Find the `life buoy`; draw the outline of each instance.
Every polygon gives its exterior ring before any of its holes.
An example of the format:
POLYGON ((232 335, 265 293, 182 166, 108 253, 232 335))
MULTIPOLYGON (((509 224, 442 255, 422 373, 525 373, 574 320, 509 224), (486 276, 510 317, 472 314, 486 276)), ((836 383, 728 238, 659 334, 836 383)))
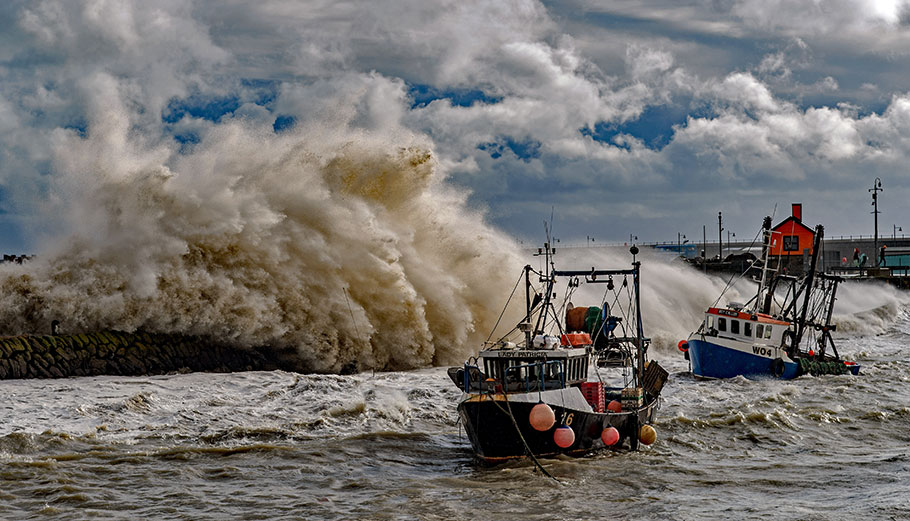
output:
POLYGON ((785 371, 785 365, 784 361, 780 358, 775 358, 777 359, 772 360, 770 364, 770 370, 773 375, 778 378, 782 377, 785 371))
POLYGON ((686 340, 680 340, 677 347, 681 351, 685 353, 688 352, 688 344, 686 340))

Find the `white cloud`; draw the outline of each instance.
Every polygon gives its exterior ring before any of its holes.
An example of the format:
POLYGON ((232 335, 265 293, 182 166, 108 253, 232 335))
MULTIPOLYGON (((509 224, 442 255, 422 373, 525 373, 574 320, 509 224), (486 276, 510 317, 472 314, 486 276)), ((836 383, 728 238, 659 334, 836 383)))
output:
POLYGON ((204 145, 221 123, 190 117, 169 125, 160 120, 170 101, 196 93, 203 98, 241 97, 233 116, 264 127, 277 114, 294 116, 299 123, 331 121, 343 128, 379 131, 403 125, 428 137, 446 174, 463 185, 485 187, 489 181, 504 191, 478 191, 474 199, 494 208, 529 175, 544 193, 611 182, 615 189, 670 191, 675 184, 714 175, 748 183, 791 176, 813 183, 865 174, 861 161, 873 161, 880 170, 907 155, 900 122, 907 33, 898 20, 906 6, 901 2, 792 3, 751 1, 680 4, 654 0, 641 3, 587 2, 547 5, 532 0, 455 2, 301 2, 272 0, 259 3, 44 1, 5 8, 14 32, 2 34, 4 122, 0 129, 6 157, 0 175, 21 201, 33 201, 46 188, 50 146, 78 137, 84 125, 90 135, 110 136, 96 143, 99 153, 120 153, 128 164, 137 157, 178 154, 172 131, 195 135, 204 145), (444 99, 411 109, 407 95, 409 84, 429 85, 438 90, 480 91, 497 102, 461 106, 444 99), (539 145, 537 158, 518 158, 508 150, 497 161, 478 146, 506 138, 539 145), (264 108, 249 81, 274 82, 275 96, 264 108), (664 150, 652 150, 653 140, 639 129, 656 126, 655 133, 673 138, 664 150), (619 128, 636 128, 599 143, 580 130, 612 132, 619 128))

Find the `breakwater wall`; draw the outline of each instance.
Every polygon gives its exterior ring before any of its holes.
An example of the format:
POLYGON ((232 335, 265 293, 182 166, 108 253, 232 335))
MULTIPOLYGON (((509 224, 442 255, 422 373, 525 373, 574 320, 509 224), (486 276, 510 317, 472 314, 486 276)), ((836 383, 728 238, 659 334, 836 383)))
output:
POLYGON ((199 338, 178 335, 102 331, 73 335, 28 335, 0 338, 0 379, 35 378, 60 378, 74 376, 121 375, 132 376, 198 371, 227 372, 277 369, 279 364, 267 352, 237 348, 212 343, 199 338))

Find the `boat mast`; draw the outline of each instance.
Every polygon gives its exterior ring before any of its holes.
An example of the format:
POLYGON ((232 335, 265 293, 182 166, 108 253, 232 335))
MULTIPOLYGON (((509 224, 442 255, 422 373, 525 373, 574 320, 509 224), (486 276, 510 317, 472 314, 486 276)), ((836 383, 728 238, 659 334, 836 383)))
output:
POLYGON ((822 328, 823 342, 821 345, 820 354, 824 355, 826 346, 829 342, 834 353, 835 359, 839 360, 839 356, 831 332, 837 328, 831 325, 831 321, 836 298, 837 287, 842 278, 835 276, 823 274, 819 275, 832 283, 832 288, 824 325, 822 328))
MULTIPOLYGON (((637 355, 638 361, 636 374, 637 378, 637 386, 641 386, 644 380, 643 376, 644 364, 644 339, 640 300, 640 261, 633 261, 633 281, 635 300, 637 326, 636 330, 637 342, 637 355)), ((633 247, 636 251, 633 254, 637 253, 637 248, 633 247)))
MULTIPOLYGON (((545 283, 545 288, 546 294, 543 298, 543 305, 533 329, 533 335, 542 334, 546 328, 546 315, 551 305, 551 299, 553 286, 555 282, 555 267, 550 256, 555 255, 556 251, 549 241, 544 244, 543 253, 540 248, 537 255, 545 254, 545 266, 546 274, 541 273, 539 277, 539 282, 545 283)), ((527 346, 531 348, 530 331, 526 336, 527 346)), ((531 307, 535 307, 535 304, 529 307, 527 315, 528 322, 530 322, 531 307)), ((535 302, 540 302, 538 294, 535 299, 535 302)))
POLYGON ((821 240, 824 233, 824 229, 822 225, 817 225, 815 232, 812 257, 808 272, 803 287, 805 292, 802 309, 799 317, 796 322, 797 328, 797 332, 793 337, 793 341, 791 347, 796 354, 798 346, 801 341, 805 329, 807 313, 815 277, 816 267, 819 254, 821 240))
POLYGON ((768 256, 770 248, 771 234, 770 230, 771 226, 771 220, 770 216, 766 216, 763 222, 762 269, 761 279, 755 303, 759 307, 759 311, 766 314, 770 312, 772 293, 768 287, 767 275, 768 271, 768 256), (764 300, 762 300, 762 293, 765 292, 764 300))
POLYGON ((531 312, 531 303, 530 290, 531 286, 530 281, 530 273, 532 269, 531 265, 526 265, 524 269, 525 273, 526 313, 524 332, 525 336, 525 344, 526 348, 530 348, 531 344, 530 318, 531 312))

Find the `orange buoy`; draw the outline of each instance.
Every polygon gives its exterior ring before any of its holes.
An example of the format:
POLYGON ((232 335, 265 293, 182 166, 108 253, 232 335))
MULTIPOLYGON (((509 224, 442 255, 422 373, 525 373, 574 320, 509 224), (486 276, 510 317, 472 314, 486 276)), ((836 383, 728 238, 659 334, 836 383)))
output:
POLYGON ((554 431, 554 443, 561 448, 567 448, 573 445, 575 441, 575 435, 573 430, 569 427, 565 425, 562 425, 554 431))
POLYGON ((618 431, 615 427, 610 426, 604 429, 601 434, 601 439, 604 444, 608 446, 611 446, 615 444, 619 441, 620 435, 618 431))
POLYGON ((678 344, 678 349, 683 352, 687 352, 688 350, 688 344, 686 340, 680 340, 678 344))
POLYGON ((607 410, 614 413, 618 413, 621 412, 622 408, 621 402, 620 402, 616 400, 612 400, 607 406, 607 410))
POLYGON ((551 407, 541 401, 533 407, 530 413, 529 422, 534 429, 541 432, 549 430, 555 423, 555 414, 551 407))
POLYGON ((639 431, 639 441, 646 445, 650 445, 655 442, 657 437, 656 430, 650 425, 643 425, 639 431))

